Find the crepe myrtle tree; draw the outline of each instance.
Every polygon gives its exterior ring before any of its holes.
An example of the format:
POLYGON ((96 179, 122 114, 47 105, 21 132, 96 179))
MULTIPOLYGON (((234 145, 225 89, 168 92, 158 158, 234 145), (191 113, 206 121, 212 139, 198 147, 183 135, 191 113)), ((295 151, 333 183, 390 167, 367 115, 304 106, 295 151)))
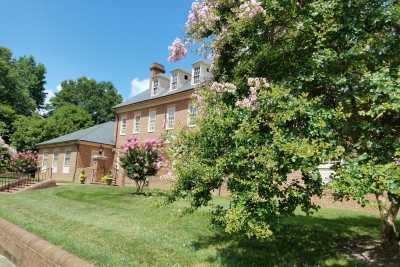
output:
POLYGON ((400 90, 399 86, 400 10, 398 1, 364 0, 308 0, 281 1, 269 0, 206 0, 193 2, 186 24, 186 38, 170 47, 169 61, 176 61, 184 56, 182 45, 197 47, 212 59, 212 70, 215 82, 197 90, 196 99, 201 114, 196 131, 184 132, 172 142, 171 152, 175 159, 173 166, 178 180, 173 198, 191 195, 193 207, 205 206, 211 198, 211 192, 226 181, 232 196, 229 207, 216 207, 214 220, 230 233, 243 233, 249 236, 268 237, 278 230, 280 217, 292 215, 297 206, 309 213, 317 208, 311 201, 312 196, 321 194, 321 178, 316 167, 324 161, 344 159, 345 164, 339 166, 334 180, 336 196, 356 198, 361 201, 370 193, 377 194, 379 199, 386 198, 390 208, 385 209, 379 200, 381 210, 385 210, 382 217, 384 246, 396 249, 398 239, 393 221, 398 210, 399 192, 397 188, 399 167, 394 160, 400 152, 400 90), (292 171, 299 171, 302 176, 291 176, 292 171))
POLYGON ((137 192, 142 192, 144 187, 148 181, 148 177, 151 176, 156 175, 162 164, 163 160, 162 152, 162 148, 164 144, 163 140, 159 139, 147 139, 144 143, 139 141, 136 137, 134 137, 127 140, 127 142, 123 146, 123 154, 120 158, 121 167, 125 170, 127 177, 134 181, 137 187, 137 192))
POLYGON ((37 170, 37 164, 38 156, 37 152, 28 150, 28 151, 19 152, 14 155, 11 160, 12 168, 17 172, 21 174, 28 175, 34 175, 37 170))

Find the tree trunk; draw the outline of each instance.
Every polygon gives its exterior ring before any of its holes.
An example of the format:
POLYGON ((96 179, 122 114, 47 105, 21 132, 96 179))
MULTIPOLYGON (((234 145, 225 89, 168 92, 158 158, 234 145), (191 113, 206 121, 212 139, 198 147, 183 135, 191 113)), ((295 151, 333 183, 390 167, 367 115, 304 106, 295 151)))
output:
POLYGON ((399 212, 399 204, 389 201, 389 199, 383 195, 376 195, 382 223, 381 235, 382 237, 382 246, 385 251, 390 254, 395 254, 400 252, 399 237, 395 224, 398 212, 399 212))

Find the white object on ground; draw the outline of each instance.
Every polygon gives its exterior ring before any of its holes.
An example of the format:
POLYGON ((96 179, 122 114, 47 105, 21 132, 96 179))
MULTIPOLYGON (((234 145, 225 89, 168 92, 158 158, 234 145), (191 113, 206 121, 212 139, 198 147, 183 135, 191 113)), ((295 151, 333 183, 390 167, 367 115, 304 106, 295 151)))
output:
POLYGON ((335 171, 331 168, 335 165, 332 163, 326 163, 318 166, 319 171, 322 178, 322 182, 323 184, 327 184, 332 181, 331 175, 335 173, 335 171))

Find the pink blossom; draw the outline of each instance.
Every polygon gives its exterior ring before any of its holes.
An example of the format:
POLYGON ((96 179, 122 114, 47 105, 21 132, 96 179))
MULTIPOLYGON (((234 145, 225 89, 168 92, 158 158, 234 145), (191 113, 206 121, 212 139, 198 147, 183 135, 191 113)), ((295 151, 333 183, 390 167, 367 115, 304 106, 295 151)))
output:
POLYGON ((123 146, 123 151, 126 152, 132 149, 140 147, 139 146, 139 139, 138 141, 137 137, 133 137, 133 138, 128 139, 126 143, 123 146))
POLYGON ((232 93, 236 92, 236 88, 237 89, 235 85, 231 83, 221 83, 215 82, 211 85, 211 89, 216 92, 219 93, 223 93, 225 92, 232 93))
POLYGON ((252 18, 260 14, 265 14, 265 11, 260 2, 256 0, 248 0, 241 4, 240 6, 236 13, 237 13, 238 17, 240 18, 249 19, 247 18, 252 18))
POLYGON ((160 139, 150 138, 151 139, 147 139, 144 143, 144 148, 150 150, 157 149, 155 148, 160 148, 164 146, 164 140, 160 139))
POLYGON ((208 0, 203 1, 196 1, 192 3, 192 6, 188 16, 186 24, 186 28, 187 32, 193 36, 198 39, 204 34, 211 28, 215 26, 216 22, 220 19, 216 14, 216 9, 217 5, 216 1, 208 0))
POLYGON ((266 78, 248 78, 247 84, 252 87, 256 87, 256 89, 260 89, 260 87, 264 87, 266 88, 270 87, 270 85, 267 80, 266 78))
POLYGON ((185 57, 187 53, 187 48, 186 48, 184 43, 178 38, 176 38, 172 44, 172 45, 168 47, 169 53, 168 61, 171 62, 175 62, 185 57))
POLYGON ((267 80, 266 78, 249 78, 247 83, 250 87, 250 93, 248 97, 241 100, 238 100, 235 104, 237 107, 255 109, 257 102, 257 92, 261 90, 262 88, 266 88, 270 87, 270 85, 267 80))

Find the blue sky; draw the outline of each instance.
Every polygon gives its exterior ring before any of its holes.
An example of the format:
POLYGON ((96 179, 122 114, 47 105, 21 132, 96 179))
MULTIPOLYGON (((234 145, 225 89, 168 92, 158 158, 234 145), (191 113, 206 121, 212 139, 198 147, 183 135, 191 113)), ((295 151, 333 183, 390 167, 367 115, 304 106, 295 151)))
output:
POLYGON ((153 62, 163 63, 169 71, 173 67, 181 67, 190 68, 190 64, 199 57, 191 53, 186 59, 174 64, 167 63, 168 45, 177 37, 184 37, 184 25, 192 0, 156 0, 150 1, 128 0, 21 0, 0 0, 0 45, 10 48, 16 56, 33 55, 37 61, 43 63, 47 70, 47 81, 46 88, 51 96, 56 91, 61 81, 85 76, 99 80, 110 80, 126 99, 139 90, 143 90, 149 75, 149 65, 153 62))

